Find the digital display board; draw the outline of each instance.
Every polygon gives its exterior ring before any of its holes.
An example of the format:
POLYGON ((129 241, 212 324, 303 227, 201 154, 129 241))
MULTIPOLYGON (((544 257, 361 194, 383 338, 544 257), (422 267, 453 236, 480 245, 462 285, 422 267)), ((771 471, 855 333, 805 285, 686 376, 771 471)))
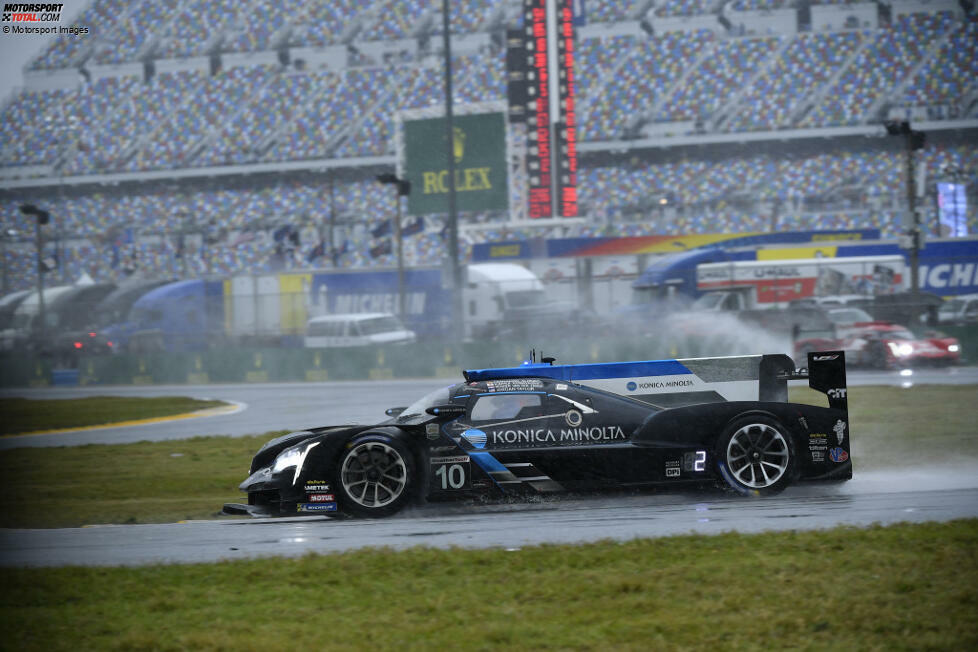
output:
POLYGON ((562 217, 574 217, 578 215, 577 189, 577 145, 575 91, 575 43, 574 0, 557 0, 557 54, 558 94, 561 117, 556 129, 558 210, 562 217))
POLYGON ((546 0, 524 0, 524 40, 527 59, 527 109, 526 113, 527 129, 527 164, 529 200, 529 218, 548 218, 553 216, 552 199, 552 145, 551 134, 549 57, 548 52, 546 0))

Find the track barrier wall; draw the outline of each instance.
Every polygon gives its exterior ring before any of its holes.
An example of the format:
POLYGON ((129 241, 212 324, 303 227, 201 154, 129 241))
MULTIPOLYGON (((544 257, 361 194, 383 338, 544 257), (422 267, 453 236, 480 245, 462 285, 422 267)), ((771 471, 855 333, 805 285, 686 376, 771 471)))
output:
MULTIPOLYGON (((517 341, 454 343, 423 342, 397 346, 321 349, 289 348, 223 348, 194 353, 152 353, 81 357, 76 369, 57 368, 51 360, 20 354, 4 354, 0 360, 0 387, 43 387, 57 385, 116 385, 299 382, 442 377, 449 380, 460 379, 462 369, 518 365, 529 357, 531 345, 517 341)), ((703 340, 680 332, 668 336, 643 338, 595 338, 559 341, 550 348, 536 344, 538 360, 545 355, 566 363, 604 362, 681 357, 717 356, 756 353, 749 343, 713 339, 703 340)), ((978 364, 978 326, 942 326, 942 331, 961 340, 964 364, 978 364)))

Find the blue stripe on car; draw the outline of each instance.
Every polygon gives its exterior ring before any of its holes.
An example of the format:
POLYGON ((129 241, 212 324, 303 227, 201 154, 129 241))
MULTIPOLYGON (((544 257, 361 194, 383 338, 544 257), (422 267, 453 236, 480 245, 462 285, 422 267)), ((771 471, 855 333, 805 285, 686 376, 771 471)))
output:
POLYGON ((517 377, 544 377, 558 380, 571 381, 673 375, 689 375, 694 373, 677 360, 655 360, 647 361, 569 365, 527 365, 511 368, 465 370, 465 377, 470 381, 480 381, 512 378, 517 377))
POLYGON ((476 462, 487 474, 494 472, 507 471, 507 468, 488 452, 473 452, 471 451, 467 453, 472 460, 476 462))

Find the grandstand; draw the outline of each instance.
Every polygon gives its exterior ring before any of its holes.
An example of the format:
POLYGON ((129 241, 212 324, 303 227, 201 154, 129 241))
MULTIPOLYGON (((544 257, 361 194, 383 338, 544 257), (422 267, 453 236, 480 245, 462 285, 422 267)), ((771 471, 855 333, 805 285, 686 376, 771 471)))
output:
MULTIPOLYGON (((5 292, 34 286, 33 225, 17 209, 24 201, 42 205, 54 216, 46 237, 57 250, 61 280, 87 272, 97 280, 115 280, 136 270, 148 276, 200 275, 394 263, 370 232, 395 212, 394 197, 373 179, 394 166, 396 113, 442 104, 441 2, 418 0, 332 0, 324 2, 254 0, 93 0, 75 21, 92 31, 86 38, 60 38, 27 65, 25 87, 3 101, 0 131, 0 222, 8 236, 3 247, 5 292)), ((972 0, 879 0, 873 3, 790 0, 588 0, 577 44, 581 219, 566 227, 511 225, 507 213, 461 214, 461 244, 555 234, 588 236, 637 235, 876 227, 888 238, 900 234, 907 203, 903 142, 884 137, 883 120, 908 120, 928 138, 917 159, 930 181, 952 177, 969 185, 969 232, 978 230, 975 195, 978 176, 978 20, 972 0)), ((504 30, 520 22, 519 1, 452 0, 454 100, 458 105, 506 100, 504 30)), ((435 215, 405 241, 408 264, 438 264, 445 255, 443 216, 435 215)), ((922 223, 934 230, 935 200, 924 198, 922 223)))

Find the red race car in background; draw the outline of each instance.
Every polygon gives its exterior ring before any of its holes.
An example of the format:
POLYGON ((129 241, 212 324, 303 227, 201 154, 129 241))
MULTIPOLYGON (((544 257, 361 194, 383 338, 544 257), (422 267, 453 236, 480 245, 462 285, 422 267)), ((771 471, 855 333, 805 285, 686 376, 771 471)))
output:
POLYGON ((920 338, 904 326, 884 321, 875 321, 863 310, 856 308, 841 308, 826 311, 834 326, 834 333, 801 333, 794 344, 795 354, 803 359, 811 351, 834 350, 845 350, 848 364, 884 369, 928 365, 953 365, 960 361, 960 344, 956 338, 944 336, 932 330, 920 338))

